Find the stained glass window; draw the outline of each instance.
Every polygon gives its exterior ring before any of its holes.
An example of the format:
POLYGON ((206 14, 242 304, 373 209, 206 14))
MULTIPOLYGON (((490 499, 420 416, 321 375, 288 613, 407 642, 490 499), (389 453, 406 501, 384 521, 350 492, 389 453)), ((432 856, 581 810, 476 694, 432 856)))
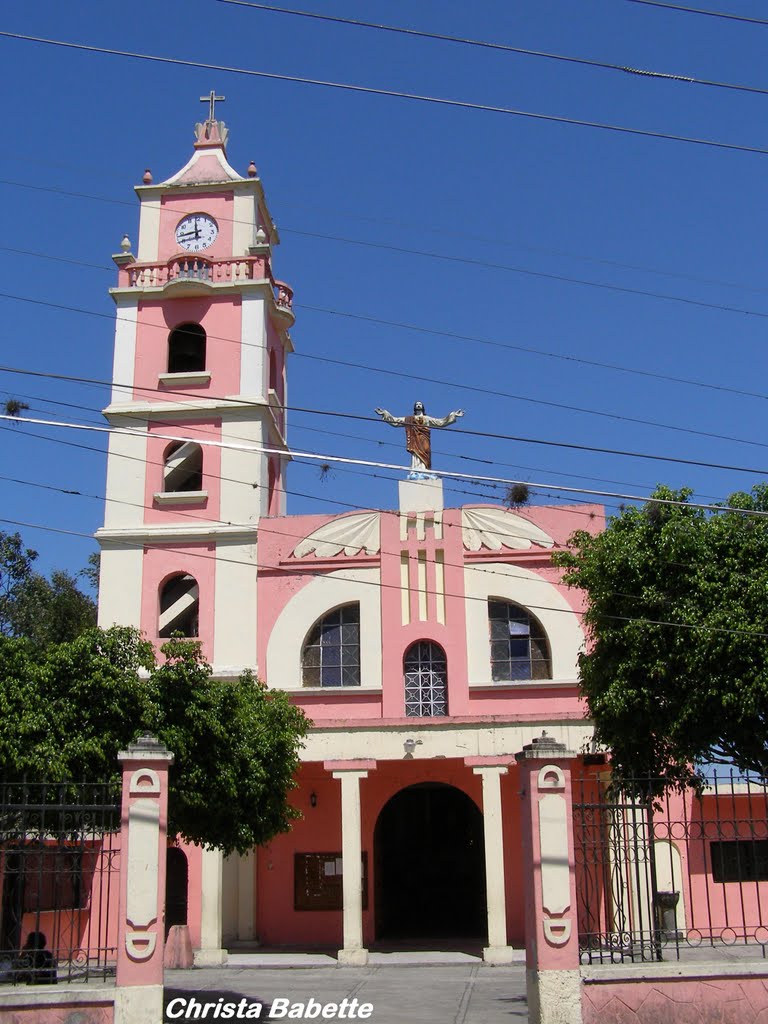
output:
POLYGON ((551 658, 546 636, 539 622, 524 609, 512 603, 492 598, 488 603, 492 680, 497 681, 521 681, 551 678, 551 658))
POLYGON ((359 605, 355 603, 338 608, 316 622, 308 636, 302 652, 302 685, 335 687, 346 686, 359 686, 361 682, 360 667, 360 642, 359 605))

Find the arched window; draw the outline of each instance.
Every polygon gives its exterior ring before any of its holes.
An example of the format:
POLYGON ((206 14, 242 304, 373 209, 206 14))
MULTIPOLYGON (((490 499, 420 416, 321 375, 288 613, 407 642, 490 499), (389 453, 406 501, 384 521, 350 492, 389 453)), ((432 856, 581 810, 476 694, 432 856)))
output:
POLYGON ((170 443, 164 454, 163 491, 167 493, 177 492, 198 491, 202 490, 202 475, 203 453, 200 445, 190 441, 170 443))
POLYGON ((199 633, 199 588, 196 580, 189 574, 181 574, 172 577, 163 584, 160 591, 158 634, 160 638, 167 638, 177 631, 186 637, 197 637, 199 633))
POLYGON ((168 373, 186 373, 204 371, 206 367, 206 332, 201 325, 194 323, 184 323, 172 330, 168 340, 168 373))
POLYGON ((360 622, 359 603, 342 606, 318 620, 309 632, 302 651, 302 680, 304 686, 360 686, 360 622))
POLYGON ((447 715, 447 664, 444 650, 439 645, 429 641, 417 641, 406 651, 404 659, 405 703, 406 717, 426 717, 447 715))
POLYGON ((550 649, 545 633, 539 622, 522 607, 499 599, 489 599, 488 606, 492 680, 497 681, 520 681, 552 678, 550 649))

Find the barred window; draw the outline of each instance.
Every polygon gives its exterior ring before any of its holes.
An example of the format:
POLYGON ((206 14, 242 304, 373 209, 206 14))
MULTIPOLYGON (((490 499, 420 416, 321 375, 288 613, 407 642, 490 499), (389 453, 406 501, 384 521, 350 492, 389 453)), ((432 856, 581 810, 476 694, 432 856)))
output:
POLYGON ((488 607, 492 680, 497 681, 518 681, 548 679, 552 677, 550 650, 546 635, 539 622, 523 608, 512 603, 497 599, 489 599, 488 607))
POLYGON ((304 686, 322 686, 326 687, 359 686, 361 682, 360 663, 360 623, 359 603, 354 603, 340 607, 318 620, 309 633, 302 651, 302 680, 304 686))
POLYGON ((411 645, 404 657, 405 707, 406 717, 427 717, 447 715, 447 665, 445 652, 439 645, 428 641, 420 641, 411 645))

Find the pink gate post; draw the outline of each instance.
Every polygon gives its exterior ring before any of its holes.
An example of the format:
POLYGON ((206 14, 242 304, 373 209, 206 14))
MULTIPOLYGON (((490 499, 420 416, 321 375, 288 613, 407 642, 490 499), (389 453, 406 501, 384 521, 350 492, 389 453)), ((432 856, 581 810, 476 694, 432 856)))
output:
POLYGON ((122 799, 119 920, 114 1024, 157 1024, 163 1017, 164 914, 167 833, 168 771, 174 757, 155 737, 144 735, 117 756, 122 765, 122 799))
POLYGON ((526 894, 526 978, 530 1024, 581 1024, 582 1018, 572 812, 571 767, 575 754, 544 732, 516 755, 521 775, 523 848, 523 888, 526 894))

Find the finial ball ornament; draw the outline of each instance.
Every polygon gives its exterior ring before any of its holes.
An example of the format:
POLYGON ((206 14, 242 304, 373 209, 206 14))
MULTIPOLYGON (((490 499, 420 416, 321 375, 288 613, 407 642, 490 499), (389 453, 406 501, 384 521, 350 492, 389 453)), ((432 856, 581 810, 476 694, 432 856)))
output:
POLYGON ((247 171, 249 177, 256 177, 258 172, 255 162, 252 160, 249 164, 247 171))
POLYGON ((131 250, 131 243, 128 235, 125 234, 122 239, 120 245, 121 250, 125 253, 129 253, 131 250))
POLYGON ((143 177, 143 183, 146 185, 152 184, 153 180, 153 176, 150 169, 145 169, 143 177))

